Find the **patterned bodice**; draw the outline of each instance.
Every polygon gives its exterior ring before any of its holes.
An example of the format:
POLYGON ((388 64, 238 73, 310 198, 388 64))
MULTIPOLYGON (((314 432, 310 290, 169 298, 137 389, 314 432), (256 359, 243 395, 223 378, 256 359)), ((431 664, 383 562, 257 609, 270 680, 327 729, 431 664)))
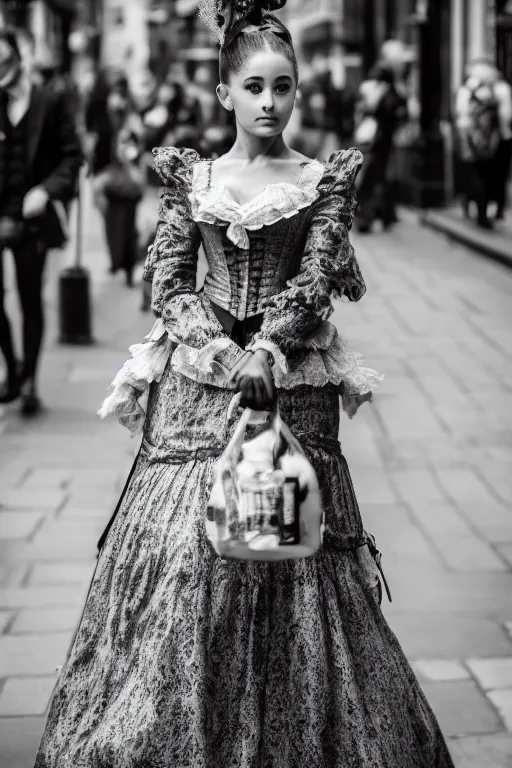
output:
POLYGON ((304 163, 296 184, 283 183, 270 185, 246 204, 238 204, 224 187, 211 185, 211 162, 200 162, 193 167, 190 197, 192 218, 198 223, 208 264, 204 288, 205 296, 239 320, 263 312, 266 301, 286 288, 287 281, 298 274, 305 242, 310 206, 318 196, 317 186, 323 176, 324 168, 320 162, 304 163))
POLYGON ((165 185, 160 193, 159 224, 145 264, 144 279, 152 281, 152 304, 157 320, 145 343, 130 347, 132 355, 113 382, 113 390, 100 413, 115 412, 131 430, 143 423, 144 413, 139 398, 152 382, 160 380, 170 359, 173 371, 203 384, 230 389, 236 388, 232 375, 248 350, 264 349, 271 355, 272 373, 278 391, 305 386, 336 386, 349 413, 368 397, 383 377, 372 369, 362 366, 349 344, 328 320, 333 310, 332 298, 337 296, 359 301, 366 289, 348 237, 356 204, 354 182, 363 158, 358 150, 337 151, 325 165, 314 161, 306 162, 297 183, 272 183, 245 205, 238 204, 227 190, 209 183, 208 165, 193 150, 171 148, 154 149, 155 167, 165 185), (196 292, 198 249, 203 244, 210 265, 204 291, 196 292), (226 311, 250 328, 249 333, 231 333, 226 311))
POLYGON ((211 163, 201 160, 194 150, 170 148, 154 149, 155 167, 165 185, 160 196, 160 218, 154 242, 148 253, 144 277, 153 281, 153 309, 162 320, 170 336, 178 343, 200 349, 224 334, 211 309, 211 301, 239 320, 261 313, 264 318, 257 339, 285 355, 304 348, 306 340, 332 312, 331 296, 338 295, 356 301, 365 293, 365 286, 348 237, 356 204, 353 184, 363 158, 357 150, 339 151, 325 165, 315 160, 305 162, 296 184, 284 182, 271 184, 246 204, 238 204, 224 187, 211 184, 211 163), (195 293, 198 248, 203 244, 209 267, 203 294, 195 293))
POLYGON ((306 230, 307 211, 302 211, 292 219, 285 219, 248 235, 249 243, 248 248, 241 248, 228 239, 225 227, 204 223, 199 224, 208 266, 204 287, 205 296, 240 320, 263 312, 266 300, 279 293, 286 287, 286 281, 298 274, 306 230))

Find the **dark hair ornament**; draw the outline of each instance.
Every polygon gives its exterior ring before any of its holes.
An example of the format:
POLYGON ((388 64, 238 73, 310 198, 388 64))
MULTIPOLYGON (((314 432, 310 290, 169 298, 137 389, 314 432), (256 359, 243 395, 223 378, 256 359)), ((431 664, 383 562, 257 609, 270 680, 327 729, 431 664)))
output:
POLYGON ((201 0, 199 7, 199 17, 215 34, 221 48, 227 48, 235 39, 239 35, 250 28, 255 27, 262 31, 270 31, 291 44, 291 39, 288 31, 271 13, 284 7, 287 0, 201 0))

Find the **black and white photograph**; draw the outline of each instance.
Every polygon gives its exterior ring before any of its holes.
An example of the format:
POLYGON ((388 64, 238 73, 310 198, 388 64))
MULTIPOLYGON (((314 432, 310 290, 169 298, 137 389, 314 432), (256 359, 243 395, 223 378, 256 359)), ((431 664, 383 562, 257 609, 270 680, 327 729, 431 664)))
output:
POLYGON ((508 0, 0 0, 0 768, 512 768, 512 2, 508 0))

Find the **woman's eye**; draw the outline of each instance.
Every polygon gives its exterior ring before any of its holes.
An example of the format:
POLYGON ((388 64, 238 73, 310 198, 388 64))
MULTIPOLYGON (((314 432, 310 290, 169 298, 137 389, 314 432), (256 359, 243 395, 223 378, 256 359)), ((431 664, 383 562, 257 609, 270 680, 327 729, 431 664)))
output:
POLYGON ((290 86, 287 84, 281 84, 277 86, 276 85, 276 89, 277 93, 282 94, 286 93, 290 90, 290 86))
POLYGON ((257 84, 251 84, 247 86, 247 90, 248 90, 252 93, 260 93, 261 91, 261 86, 260 86, 257 84))

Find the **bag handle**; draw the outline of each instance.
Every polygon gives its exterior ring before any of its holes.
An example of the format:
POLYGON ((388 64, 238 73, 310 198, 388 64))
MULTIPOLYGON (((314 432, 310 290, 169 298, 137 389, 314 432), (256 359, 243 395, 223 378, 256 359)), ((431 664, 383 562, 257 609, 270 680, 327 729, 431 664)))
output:
MULTIPOLYGON (((231 438, 228 443, 223 453, 224 457, 226 454, 230 457, 234 456, 238 457, 240 454, 246 431, 252 413, 251 409, 245 408, 231 438)), ((227 422, 228 422, 236 408, 238 407, 241 399, 241 393, 237 393, 231 400, 228 408, 227 417, 227 422)))
MULTIPOLYGON (((273 403, 269 427, 275 435, 274 464, 276 467, 280 457, 286 450, 290 450, 295 453, 306 456, 304 450, 299 441, 282 419, 280 411, 278 397, 276 397, 273 403)), ((236 427, 231 439, 226 447, 225 452, 228 456, 239 456, 245 436, 247 427, 253 414, 253 410, 249 408, 245 408, 236 427)), ((227 418, 229 420, 240 403, 241 399, 241 393, 237 393, 233 397, 230 402, 228 409, 227 418)))

